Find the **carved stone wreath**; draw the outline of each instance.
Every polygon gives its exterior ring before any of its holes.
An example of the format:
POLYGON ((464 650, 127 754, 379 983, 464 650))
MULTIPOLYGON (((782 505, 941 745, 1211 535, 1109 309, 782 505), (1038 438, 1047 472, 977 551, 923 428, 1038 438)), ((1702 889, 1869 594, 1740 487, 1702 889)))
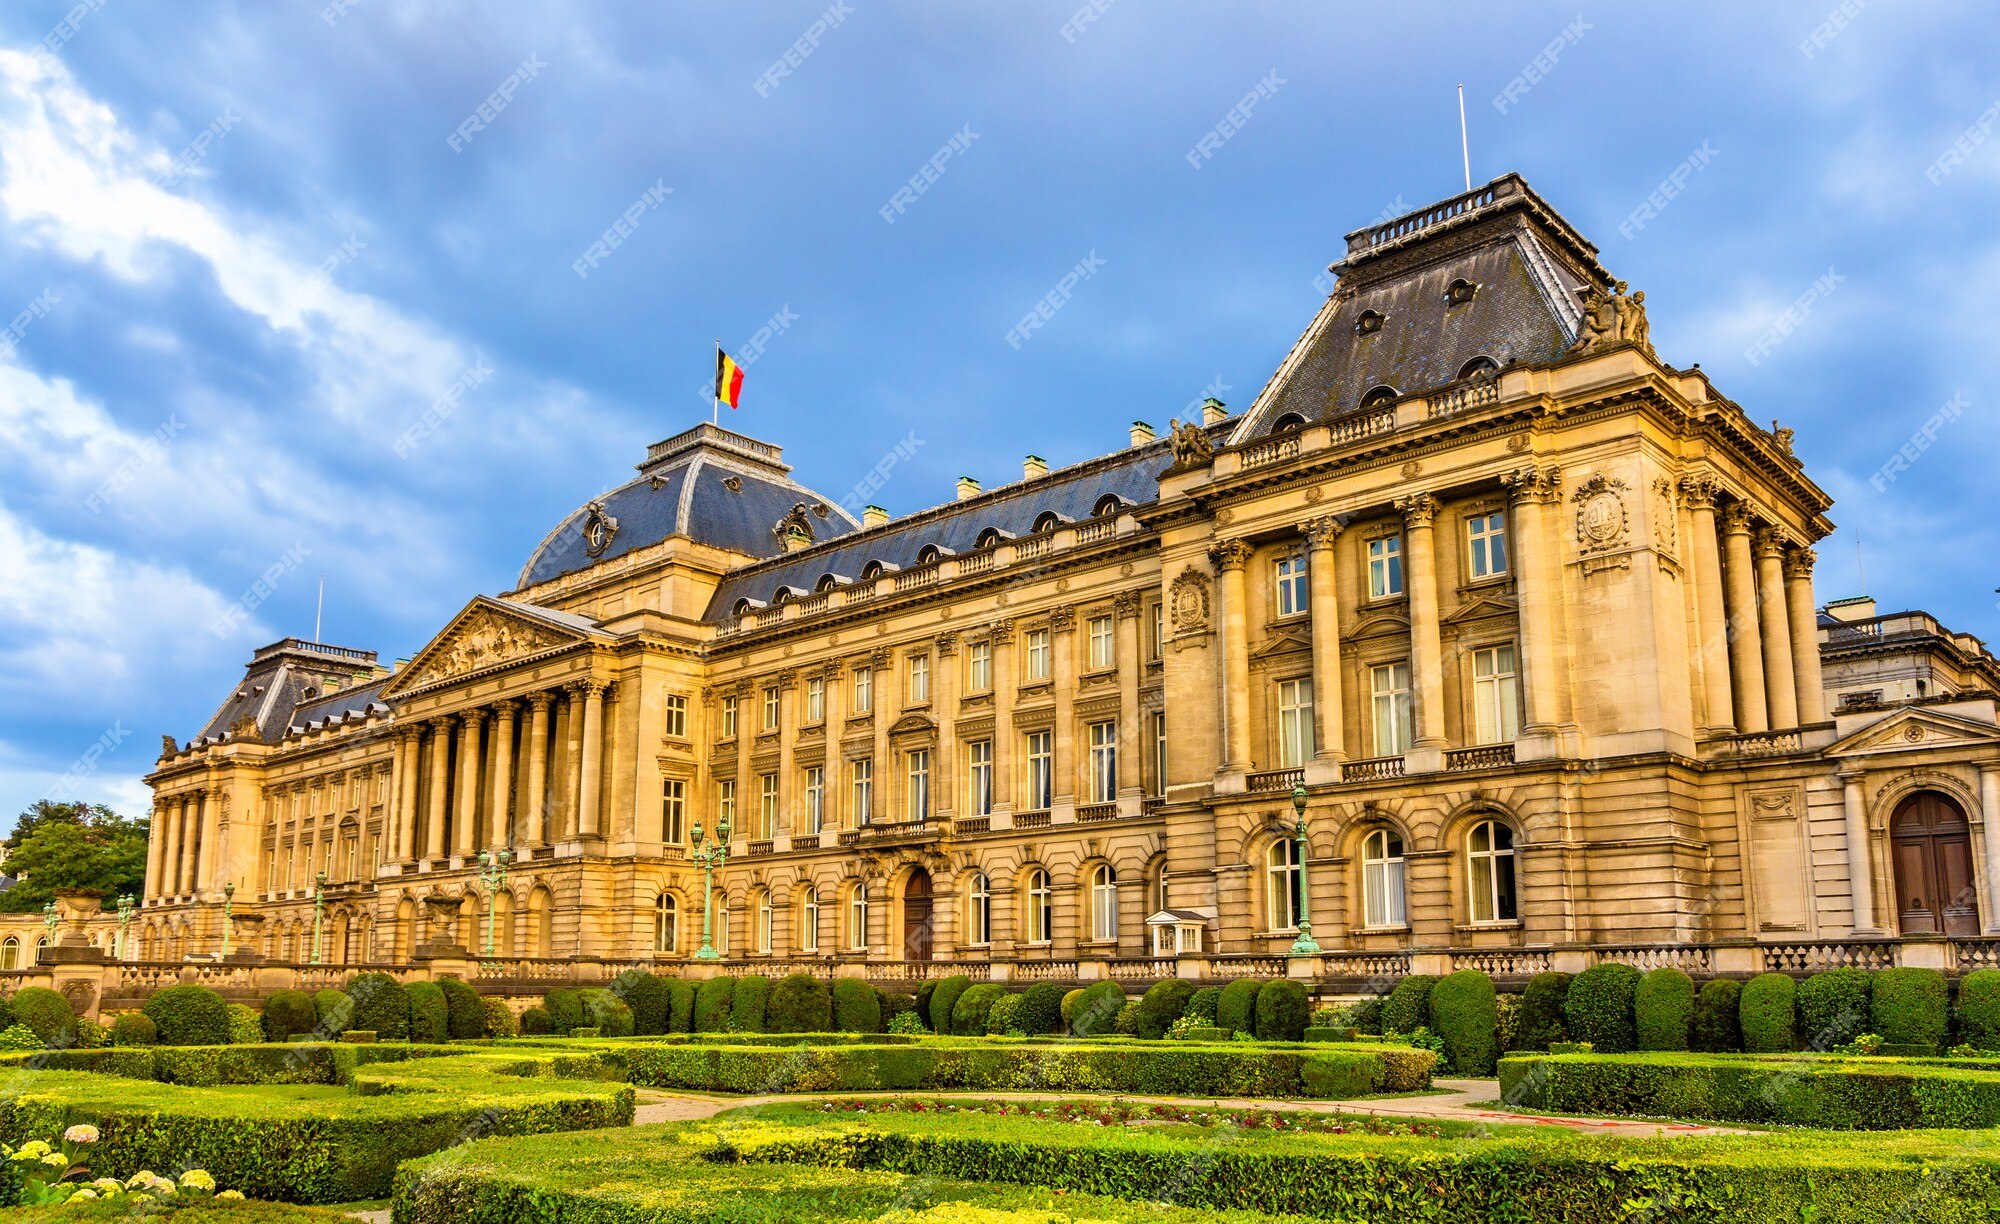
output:
POLYGON ((1174 629, 1177 635, 1207 631, 1210 621, 1210 600, 1209 577, 1190 565, 1183 569, 1173 582, 1170 589, 1169 602, 1174 629))
POLYGON ((1607 554, 1624 553, 1629 543, 1630 522, 1626 496, 1627 486, 1622 482, 1599 473, 1582 482, 1571 499, 1576 508, 1576 533, 1586 575, 1608 568, 1629 567, 1629 555, 1613 556, 1607 554))

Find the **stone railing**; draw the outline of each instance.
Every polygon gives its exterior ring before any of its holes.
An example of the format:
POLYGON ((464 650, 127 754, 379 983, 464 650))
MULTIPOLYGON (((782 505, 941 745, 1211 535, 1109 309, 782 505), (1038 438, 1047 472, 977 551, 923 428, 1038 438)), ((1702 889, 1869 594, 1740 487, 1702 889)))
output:
POLYGON ((1765 971, 1813 973, 1835 968, 1859 968, 1871 970, 1892 967, 1896 960, 1895 944, 1879 941, 1803 941, 1759 945, 1765 971))
POLYGON ((1426 413, 1429 418, 1436 419, 1452 416, 1464 411, 1497 403, 1499 399, 1498 383, 1495 378, 1452 385, 1425 396, 1426 413))
POLYGON ((1447 771, 1475 769, 1511 765, 1514 760, 1514 745, 1510 743, 1497 744, 1446 750, 1444 757, 1444 766, 1447 771))
POLYGON ((1665 945, 1603 946, 1594 948, 1598 962, 1618 962, 1632 965, 1643 970, 1666 967, 1677 968, 1690 973, 1708 973, 1711 969, 1711 954, 1707 947, 1697 944, 1665 945))
POLYGON ((1260 466, 1297 457, 1301 450, 1301 438, 1298 432, 1290 432, 1258 441, 1246 447, 1242 453, 1242 465, 1246 468, 1260 466))
POLYGON ((1549 950, 1502 948, 1498 949, 1461 951, 1452 953, 1454 969, 1475 969, 1497 978, 1530 976, 1553 968, 1553 956, 1549 950))
POLYGON ((1348 782, 1388 780, 1404 776, 1404 758, 1400 756, 1364 759, 1346 762, 1341 768, 1341 780, 1348 782))
POLYGON ((1050 827, 1052 815, 1048 810, 1018 812, 1013 819, 1013 827, 1017 829, 1029 829, 1050 827))
POLYGON ((1246 789, 1251 793, 1279 791, 1287 792, 1304 783, 1305 773, 1304 768, 1291 768, 1250 773, 1246 778, 1246 789))
POLYGON ((1085 804, 1075 809, 1075 818, 1078 823, 1088 823, 1115 820, 1119 816, 1117 802, 1085 804))

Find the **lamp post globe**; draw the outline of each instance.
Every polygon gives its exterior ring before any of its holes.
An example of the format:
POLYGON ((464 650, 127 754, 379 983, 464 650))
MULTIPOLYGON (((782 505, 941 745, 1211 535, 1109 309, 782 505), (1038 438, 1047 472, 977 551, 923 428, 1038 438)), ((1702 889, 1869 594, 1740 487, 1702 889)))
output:
POLYGON ((1308 845, 1306 812, 1309 795, 1303 783, 1294 786, 1291 797, 1295 817, 1294 834, 1296 845, 1298 880, 1298 936, 1289 951, 1290 956, 1318 956, 1322 951, 1312 935, 1309 911, 1309 886, 1307 872, 1308 845))

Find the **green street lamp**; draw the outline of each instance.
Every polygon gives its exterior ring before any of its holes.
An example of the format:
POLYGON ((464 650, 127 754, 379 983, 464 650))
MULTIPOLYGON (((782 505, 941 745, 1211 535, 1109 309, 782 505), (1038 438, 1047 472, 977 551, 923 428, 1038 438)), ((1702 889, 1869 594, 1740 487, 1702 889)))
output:
POLYGON ((230 954, 233 929, 233 894, 236 888, 232 880, 223 885, 224 904, 223 921, 222 956, 226 960, 230 954))
POLYGON ((504 885, 512 853, 507 848, 499 848, 497 852, 481 851, 478 856, 480 877, 487 891, 488 899, 485 938, 485 956, 490 959, 495 955, 495 902, 498 890, 504 885))
POLYGON ((118 927, 117 957, 121 960, 129 959, 127 930, 135 908, 134 898, 128 894, 121 894, 117 901, 118 927))
POLYGON ((1296 817, 1295 831, 1298 865, 1298 936, 1288 954, 1292 956, 1315 956, 1321 954, 1321 948, 1312 937, 1309 913, 1309 887, 1307 875, 1307 836, 1306 813, 1308 793, 1304 785, 1299 783, 1292 791, 1292 802, 1296 817))
POLYGON ((316 875, 314 894, 314 921, 311 963, 316 965, 321 963, 322 955, 323 901, 324 888, 328 881, 327 874, 322 870, 316 875))
POLYGON ((715 829, 716 839, 712 845, 704 847, 704 829, 698 820, 692 827, 693 850, 690 855, 692 861, 704 870, 704 895, 702 941, 694 959, 707 961, 720 960, 722 956, 712 944, 712 925, 713 871, 726 862, 728 855, 727 845, 731 827, 725 815, 715 829))

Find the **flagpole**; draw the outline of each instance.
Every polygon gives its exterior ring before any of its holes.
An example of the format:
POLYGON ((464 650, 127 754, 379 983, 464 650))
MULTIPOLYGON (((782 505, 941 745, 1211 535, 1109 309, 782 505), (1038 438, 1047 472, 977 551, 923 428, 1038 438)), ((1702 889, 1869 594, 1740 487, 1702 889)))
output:
POLYGON ((716 353, 716 361, 715 366, 717 373, 712 382, 712 423, 719 428, 719 377, 721 366, 722 353, 719 338, 715 341, 716 353))

